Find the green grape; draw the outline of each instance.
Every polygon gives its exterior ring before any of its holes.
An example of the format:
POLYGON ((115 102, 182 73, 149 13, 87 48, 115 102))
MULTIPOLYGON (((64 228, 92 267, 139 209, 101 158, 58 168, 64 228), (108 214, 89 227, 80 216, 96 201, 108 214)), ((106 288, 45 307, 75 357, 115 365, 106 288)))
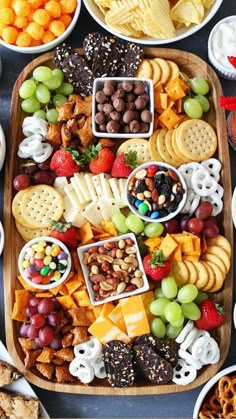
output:
POLYGON ((208 100, 205 96, 198 94, 200 95, 196 95, 195 94, 194 99, 197 100, 200 104, 204 113, 209 111, 210 108, 210 104, 208 100))
POLYGON ((151 332, 152 332, 154 336, 159 337, 161 338, 165 336, 166 332, 166 327, 163 321, 159 318, 156 318, 152 320, 150 326, 151 332))
POLYGON ((63 82, 59 88, 57 89, 57 93, 59 93, 66 96, 67 96, 74 92, 72 91, 74 90, 73 85, 67 82, 63 82))
POLYGON ((126 218, 122 213, 117 211, 112 214, 112 220, 117 230, 122 233, 126 233, 128 230, 128 228, 126 224, 126 218))
POLYGON ((50 93, 47 87, 42 84, 39 84, 36 89, 36 90, 35 94, 37 99, 43 104, 45 104, 49 102, 50 100, 50 93))
POLYGON ((60 87, 62 82, 60 78, 56 76, 52 76, 49 80, 44 81, 43 84, 50 90, 55 90, 60 87))
POLYGON ((186 284, 188 285, 184 285, 178 292, 177 299, 182 303, 189 303, 193 301, 197 296, 198 295, 198 291, 197 287, 193 284, 186 284))
POLYGON ((200 309, 198 307, 194 302, 190 302, 190 303, 183 304, 181 305, 183 314, 187 319, 194 320, 194 321, 199 319, 201 315, 200 309))
POLYGON ((33 74, 34 79, 40 82, 43 82, 49 80, 52 76, 52 71, 49 67, 43 66, 39 66, 34 69, 33 74))
POLYGON ((26 99, 29 98, 34 95, 36 88, 36 84, 33 80, 29 79, 30 80, 25 80, 22 84, 19 90, 19 95, 22 99, 26 99))
POLYGON ((154 298, 156 299, 161 297, 165 297, 161 288, 157 287, 159 288, 155 288, 154 291, 154 298))
POLYGON ((55 125, 58 121, 58 111, 56 109, 52 108, 53 109, 49 109, 46 113, 46 119, 49 121, 47 122, 55 123, 55 125))
POLYGON ((203 112, 202 108, 200 104, 197 100, 190 98, 184 102, 183 107, 184 111, 190 118, 197 119, 201 118, 203 112))
POLYGON ((166 328, 166 334, 169 338, 173 339, 177 339, 176 338, 180 333, 183 328, 183 325, 179 326, 180 327, 175 327, 171 324, 169 323, 166 328))
POLYGON ((179 327, 183 325, 184 323, 184 321, 185 319, 183 314, 181 314, 181 317, 179 319, 172 322, 171 323, 172 326, 175 327, 179 327))
POLYGON ((126 219, 126 225, 129 230, 136 234, 137 234, 141 233, 144 229, 144 225, 142 220, 137 216, 133 214, 131 215, 129 215, 126 219))
POLYGON ((164 310, 166 306, 170 301, 170 300, 164 297, 161 297, 151 302, 149 309, 152 314, 157 316, 162 315, 164 314, 164 310))
POLYGON ((137 237, 137 242, 141 257, 144 257, 147 253, 147 248, 143 241, 141 237, 137 237))
POLYGON ((178 288, 176 282, 174 278, 170 276, 169 276, 165 278, 164 278, 161 283, 161 288, 164 295, 166 297, 171 299, 176 297, 178 290, 178 288))
POLYGON ((67 102, 67 100, 66 96, 60 94, 56 94, 53 98, 53 102, 54 106, 60 106, 67 102))
POLYGON ((171 323, 175 322, 176 321, 180 318, 182 317, 182 311, 181 307, 177 302, 173 301, 170 302, 170 303, 166 305, 164 312, 164 314, 167 320, 171 323))
POLYGON ((204 95, 206 95, 209 91, 209 85, 205 79, 201 77, 197 76, 190 80, 190 86, 193 92, 197 94, 204 95))
POLYGON ((208 295, 207 293, 202 291, 198 291, 198 295, 197 296, 194 300, 194 303, 198 305, 203 301, 208 299, 208 295))
POLYGON ((64 74, 62 70, 58 68, 54 69, 52 71, 52 76, 56 76, 56 77, 60 78, 61 82, 64 80, 64 74))
POLYGON ((163 233, 164 229, 163 225, 162 224, 157 222, 158 223, 149 223, 145 225, 144 232, 146 236, 151 238, 160 236, 163 233))
POLYGON ((163 313, 160 317, 160 318, 164 323, 168 323, 168 321, 163 313))
POLYGON ((28 113, 33 113, 39 110, 40 108, 40 103, 36 98, 32 96, 32 97, 25 99, 22 101, 21 106, 22 110, 28 113))
POLYGON ((41 119, 46 120, 46 112, 43 110, 41 109, 35 112, 34 113, 33 115, 41 119))

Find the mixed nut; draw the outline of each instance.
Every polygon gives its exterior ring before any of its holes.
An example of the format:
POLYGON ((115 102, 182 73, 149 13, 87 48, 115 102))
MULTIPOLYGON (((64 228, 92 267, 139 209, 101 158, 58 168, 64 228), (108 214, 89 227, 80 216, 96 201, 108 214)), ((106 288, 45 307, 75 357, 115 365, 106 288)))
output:
POLYGON ((126 292, 130 292, 142 287, 144 283, 143 278, 143 274, 139 269, 139 264, 137 258, 137 249, 134 242, 131 238, 127 238, 116 241, 107 242, 103 245, 91 247, 88 251, 84 252, 83 257, 83 263, 87 266, 89 278, 92 283, 92 288, 94 292, 94 299, 97 301, 126 292))

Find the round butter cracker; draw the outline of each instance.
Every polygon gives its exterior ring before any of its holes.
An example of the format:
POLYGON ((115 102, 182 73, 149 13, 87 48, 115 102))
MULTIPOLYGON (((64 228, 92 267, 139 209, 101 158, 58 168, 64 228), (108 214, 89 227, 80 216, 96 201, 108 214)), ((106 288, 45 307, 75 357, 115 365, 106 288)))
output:
POLYGON ((163 160, 157 149, 157 143, 156 141, 157 135, 160 130, 155 130, 157 131, 154 131, 152 136, 149 139, 149 148, 152 160, 159 162, 162 162, 163 160))
POLYGON ((169 77, 170 73, 170 68, 168 64, 165 59, 159 58, 154 58, 154 61, 160 66, 161 70, 161 76, 160 80, 162 84, 165 84, 167 81, 169 77))
POLYGON ((16 221, 16 228, 19 233, 23 239, 25 241, 29 241, 35 238, 37 238, 43 236, 49 236, 50 234, 50 230, 48 229, 31 229, 23 226, 16 221))
POLYGON ((153 160, 149 149, 149 141, 141 138, 133 138, 128 140, 121 144, 117 151, 117 155, 125 153, 127 153, 132 150, 137 152, 137 160, 138 164, 142 164, 153 160))
POLYGON ((31 226, 25 218, 22 213, 21 206, 21 202, 24 195, 27 191, 31 189, 31 187, 30 187, 18 192, 15 196, 12 202, 12 212, 16 222, 22 226, 26 228, 32 228, 31 226))

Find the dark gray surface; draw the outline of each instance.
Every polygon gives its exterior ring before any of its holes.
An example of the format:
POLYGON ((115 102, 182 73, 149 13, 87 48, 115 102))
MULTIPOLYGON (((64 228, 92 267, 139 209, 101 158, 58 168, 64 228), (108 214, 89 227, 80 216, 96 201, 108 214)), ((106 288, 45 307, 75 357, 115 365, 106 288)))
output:
MULTIPOLYGON (((91 396, 49 392, 36 387, 35 390, 51 417, 56 418, 157 418, 191 418, 195 401, 202 387, 191 391, 174 394, 150 396, 118 397, 91 396)), ((0 81, 0 120, 7 137, 11 94, 14 83, 24 66, 36 56, 28 54, 18 54, 0 46, 0 55, 2 59, 3 71, 0 81)), ((236 13, 236 2, 231 0, 224 0, 217 14, 205 27, 195 34, 181 41, 171 44, 167 44, 168 48, 182 49, 196 54, 207 61, 207 42, 210 31, 216 22, 225 17, 236 13)), ((68 40, 75 47, 81 47, 84 36, 89 32, 96 30, 101 30, 82 6, 81 14, 76 28, 68 40)), ((2 277, 2 259, 0 259, 0 337, 5 343, 4 318, 4 307, 2 277)), ((230 350, 225 366, 235 364, 235 352, 236 336, 233 329, 230 350)), ((225 95, 236 95, 236 82, 221 80, 225 95)), ((236 174, 235 170, 236 158, 235 151, 230 150, 231 157, 232 189, 236 184, 236 174)), ((3 198, 3 171, 0 175, 0 220, 2 220, 3 198)), ((7 157, 11 152, 11 144, 7 142, 7 157)), ((234 295, 233 302, 236 300, 234 295)))

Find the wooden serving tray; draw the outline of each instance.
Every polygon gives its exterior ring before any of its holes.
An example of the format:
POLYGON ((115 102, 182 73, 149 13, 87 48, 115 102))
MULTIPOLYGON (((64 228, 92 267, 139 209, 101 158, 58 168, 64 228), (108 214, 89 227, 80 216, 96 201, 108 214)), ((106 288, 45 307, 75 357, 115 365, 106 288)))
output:
MULTIPOLYGON (((18 273, 17 263, 19 252, 24 243, 17 231, 11 209, 12 201, 15 193, 12 184, 13 178, 18 173, 17 162, 17 154, 18 144, 22 138, 21 127, 24 116, 20 106, 19 88, 23 81, 31 76, 33 69, 39 65, 53 66, 52 53, 47 53, 34 60, 26 66, 19 76, 15 84, 12 95, 8 154, 6 164, 4 195, 4 224, 6 236, 4 254, 4 269, 5 315, 6 341, 9 352, 17 368, 24 373, 26 379, 33 384, 42 388, 53 391, 84 394, 109 395, 136 395, 170 393, 185 391, 201 385, 211 378, 220 369, 226 358, 230 346, 233 275, 233 265, 227 276, 223 289, 217 293, 217 299, 226 307, 226 321, 221 327, 216 329, 216 337, 220 345, 221 357, 217 364, 208 366, 201 370, 194 382, 186 386, 179 386, 174 384, 156 385, 146 382, 139 382, 137 386, 125 388, 113 388, 104 380, 97 380, 86 386, 79 383, 66 384, 60 384, 48 381, 40 377, 38 372, 25 371, 23 360, 24 356, 18 341, 19 322, 12 321, 11 317, 14 300, 14 291, 21 287, 16 277, 18 273)), ((218 78, 210 66, 204 61, 195 55, 180 50, 155 48, 147 48, 144 53, 148 57, 159 57, 175 61, 185 73, 192 77, 197 75, 209 80, 211 87, 211 109, 208 120, 216 131, 218 138, 218 146, 217 157, 222 162, 221 181, 224 188, 224 207, 220 222, 222 234, 230 241, 233 250, 233 228, 231 220, 231 176, 225 116, 224 110, 217 106, 218 97, 222 94, 222 89, 218 78)))

